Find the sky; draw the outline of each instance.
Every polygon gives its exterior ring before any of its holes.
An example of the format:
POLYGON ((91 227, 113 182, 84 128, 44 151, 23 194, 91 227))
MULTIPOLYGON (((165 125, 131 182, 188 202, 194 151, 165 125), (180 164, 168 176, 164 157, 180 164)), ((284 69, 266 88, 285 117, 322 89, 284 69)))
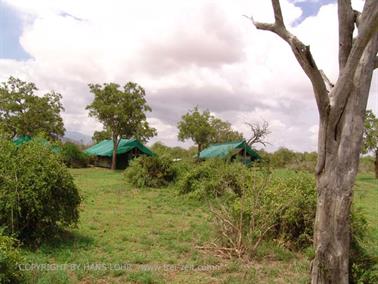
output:
MULTIPOLYGON (((253 16, 258 21, 273 21, 273 15, 270 1, 252 0, 193 0, 189 1, 163 0, 156 1, 148 0, 0 0, 0 82, 6 81, 10 75, 37 84, 40 94, 53 90, 62 94, 65 111, 62 115, 67 130, 80 132, 91 136, 95 130, 101 130, 102 126, 98 121, 89 117, 85 108, 93 98, 87 84, 115 82, 122 85, 129 81, 136 82, 146 89, 146 98, 153 111, 148 114, 148 120, 158 131, 158 136, 152 139, 150 144, 158 140, 170 146, 191 146, 190 140, 184 143, 177 140, 177 123, 183 114, 197 105, 202 109, 209 109, 214 115, 231 123, 234 129, 244 133, 248 137, 247 122, 253 123, 265 120, 270 123, 269 152, 283 146, 298 151, 315 151, 317 143, 318 115, 310 82, 299 66, 286 43, 273 34, 256 30, 250 21, 241 15, 253 16)), ((337 15, 336 0, 281 0, 286 26, 305 43, 310 45, 317 64, 332 80, 336 80, 338 72, 337 54, 338 50, 337 15)), ((373 79, 368 107, 378 114, 378 77, 376 72, 373 79)), ((355 9, 361 9, 363 0, 353 0, 355 9)))

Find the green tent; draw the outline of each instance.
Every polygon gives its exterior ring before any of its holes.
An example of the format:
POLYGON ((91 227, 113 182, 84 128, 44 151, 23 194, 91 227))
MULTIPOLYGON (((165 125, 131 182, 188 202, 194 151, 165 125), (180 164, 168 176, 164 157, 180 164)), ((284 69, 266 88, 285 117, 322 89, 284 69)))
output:
MULTIPOLYGON (((117 153, 117 168, 122 169, 126 168, 129 160, 133 158, 142 154, 150 156, 156 156, 153 152, 136 139, 121 139, 118 146, 117 153)), ((105 167, 110 167, 112 159, 113 151, 113 140, 104 140, 99 143, 92 146, 84 151, 88 155, 97 157, 95 164, 96 166, 105 167)))
POLYGON ((18 147, 32 140, 35 141, 37 141, 42 144, 50 147, 50 150, 55 153, 60 153, 62 150, 59 146, 55 145, 51 145, 51 143, 47 140, 43 138, 39 137, 32 138, 31 136, 27 135, 22 135, 13 139, 13 143, 18 147))
POLYGON ((217 158, 224 158, 229 157, 233 159, 238 156, 243 159, 245 156, 245 163, 249 164, 252 161, 261 159, 261 157, 249 146, 247 144, 243 139, 242 141, 238 141, 218 144, 212 144, 207 148, 201 151, 199 157, 200 159, 217 158))
POLYGON ((32 140, 32 138, 30 136, 26 135, 21 135, 23 136, 19 136, 14 139, 13 138, 13 143, 17 146, 19 146, 32 140))

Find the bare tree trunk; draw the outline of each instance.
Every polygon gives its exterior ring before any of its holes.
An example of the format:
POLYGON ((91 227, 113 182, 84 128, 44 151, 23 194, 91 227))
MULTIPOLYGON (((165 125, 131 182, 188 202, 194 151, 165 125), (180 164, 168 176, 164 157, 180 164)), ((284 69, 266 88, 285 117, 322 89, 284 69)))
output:
POLYGON ((117 157, 118 143, 119 145, 118 137, 113 137, 113 146, 112 163, 111 168, 112 170, 116 170, 117 157))
POLYGON ((319 111, 318 161, 316 171, 318 197, 314 233, 315 258, 312 263, 311 276, 313 284, 324 283, 349 283, 350 213, 354 181, 357 173, 364 125, 364 119, 373 72, 377 65, 378 39, 378 0, 366 0, 362 14, 353 11, 350 0, 338 0, 339 32, 339 77, 335 85, 330 84, 324 73, 318 68, 308 47, 286 29, 283 18, 279 0, 271 0, 275 18, 275 22, 271 24, 255 22, 252 17, 253 24, 259 29, 270 31, 276 34, 288 43, 301 67, 311 81, 319 111), (353 41, 353 32, 356 24, 358 28, 358 35, 353 41))
POLYGON ((202 145, 200 144, 198 144, 197 155, 197 160, 199 160, 201 149, 202 151, 202 145))

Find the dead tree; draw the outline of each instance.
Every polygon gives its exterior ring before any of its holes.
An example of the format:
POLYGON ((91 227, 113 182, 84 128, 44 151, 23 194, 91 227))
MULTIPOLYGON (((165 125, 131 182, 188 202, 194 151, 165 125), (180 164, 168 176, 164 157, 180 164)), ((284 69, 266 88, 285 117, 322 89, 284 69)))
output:
POLYGON ((261 122, 263 123, 258 122, 252 123, 246 123, 250 128, 251 133, 251 137, 248 139, 247 144, 250 146, 260 144, 266 147, 267 144, 270 144, 266 141, 266 137, 271 133, 269 130, 269 123, 266 121, 261 122))
POLYGON ((374 69, 378 68, 377 64, 378 40, 378 0, 366 0, 362 13, 352 10, 351 0, 338 0, 339 38, 339 76, 334 85, 325 78, 324 74, 317 66, 308 46, 303 43, 286 28, 283 17, 279 0, 272 0, 275 22, 271 23, 259 23, 252 20, 257 29, 273 32, 287 42, 303 70, 311 81, 319 112, 318 157, 316 173, 318 195, 314 234, 315 257, 312 263, 311 275, 312 283, 348 283, 348 275, 350 240, 350 229, 349 220, 353 186, 357 172, 364 125, 364 118, 374 69), (357 28, 357 36, 353 39, 353 32, 357 28))

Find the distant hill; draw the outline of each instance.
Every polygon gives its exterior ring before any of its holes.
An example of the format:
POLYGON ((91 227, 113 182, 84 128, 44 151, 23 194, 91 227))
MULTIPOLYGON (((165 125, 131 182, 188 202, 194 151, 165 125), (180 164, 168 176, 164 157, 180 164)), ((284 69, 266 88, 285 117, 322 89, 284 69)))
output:
POLYGON ((65 141, 70 141, 76 143, 87 145, 92 143, 92 140, 90 136, 83 134, 79 132, 73 131, 66 131, 64 136, 63 139, 65 141))

